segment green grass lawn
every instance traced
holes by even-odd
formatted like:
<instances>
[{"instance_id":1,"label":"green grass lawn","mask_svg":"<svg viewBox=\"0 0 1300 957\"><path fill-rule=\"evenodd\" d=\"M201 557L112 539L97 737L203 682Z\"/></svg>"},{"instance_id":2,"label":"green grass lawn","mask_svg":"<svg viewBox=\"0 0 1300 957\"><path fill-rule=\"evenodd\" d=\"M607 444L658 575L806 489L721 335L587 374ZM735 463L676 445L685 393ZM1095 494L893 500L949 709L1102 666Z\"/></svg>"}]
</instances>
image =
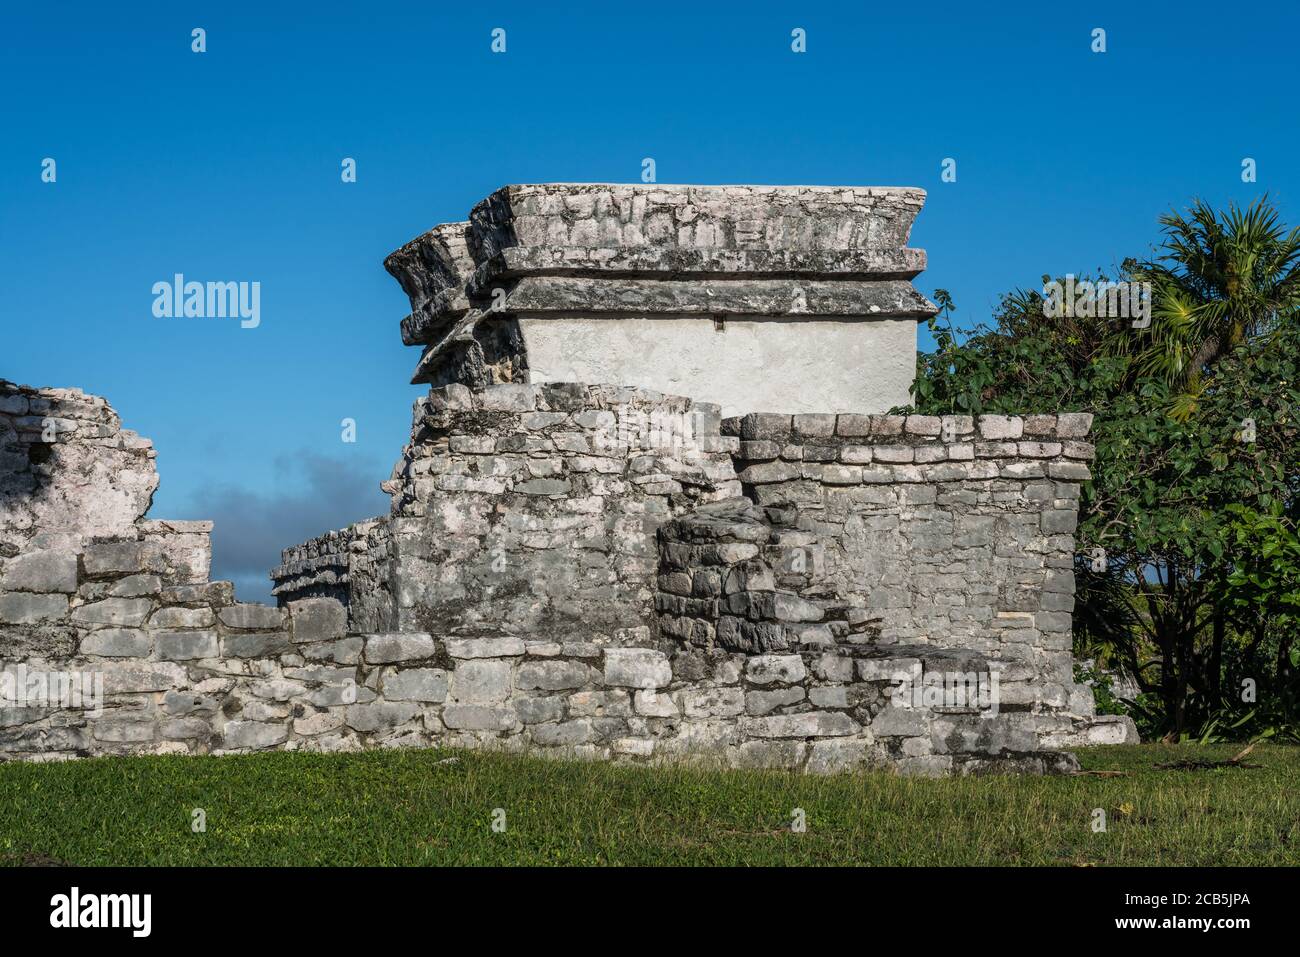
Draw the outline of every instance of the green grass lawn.
<instances>
[{"instance_id":1,"label":"green grass lawn","mask_svg":"<svg viewBox=\"0 0 1300 957\"><path fill-rule=\"evenodd\" d=\"M1300 748L1260 746L1249 758L1258 769L1158 770L1154 764L1186 758L1228 758L1239 748L1144 745L1094 749L1079 753L1085 768L1126 771L1120 777L906 779L879 772L822 778L782 773L639 767L467 752L395 751L339 755L279 753L231 757L102 758L56 764L0 764L0 864L59 863L79 865L457 865L502 864L1263 865L1300 864ZM1093 809L1105 808L1109 829L1093 833ZM206 811L206 833L190 829L195 807ZM793 832L794 808L805 810L806 832ZM493 831L493 812L505 810L505 831Z\"/></svg>"}]
</instances>

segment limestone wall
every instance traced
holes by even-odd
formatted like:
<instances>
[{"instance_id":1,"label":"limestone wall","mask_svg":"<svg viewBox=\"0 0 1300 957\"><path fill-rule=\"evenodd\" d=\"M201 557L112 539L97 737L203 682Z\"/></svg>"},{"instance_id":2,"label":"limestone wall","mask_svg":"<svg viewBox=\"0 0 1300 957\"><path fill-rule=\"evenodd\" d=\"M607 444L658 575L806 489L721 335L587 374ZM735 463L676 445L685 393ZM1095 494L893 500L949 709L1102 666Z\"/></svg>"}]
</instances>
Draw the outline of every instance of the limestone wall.
<instances>
[{"instance_id":1,"label":"limestone wall","mask_svg":"<svg viewBox=\"0 0 1300 957\"><path fill-rule=\"evenodd\" d=\"M924 649L838 646L779 655L755 655L670 645L654 647L584 641L430 635L418 632L349 634L344 607L332 598L307 598L279 608L235 602L230 584L164 585L161 564L148 543L128 539L87 545L39 578L6 564L6 583L55 600L56 607L28 610L31 618L66 629L70 641L61 648L16 655L11 628L0 626L7 659L0 677L0 757L49 759L90 754L223 753L276 749L330 751L374 747L446 745L530 749L588 758L710 761L729 766L791 766L817 772L890 765L905 773L1060 770L1074 766L1070 755L1045 752L1040 733L1055 733L1063 745L1074 739L1069 718L1032 728L1013 715L995 716L970 708L940 712L894 705L887 692L908 669L953 667L955 662ZM974 671L981 664L966 659L957 666Z\"/></svg>"},{"instance_id":2,"label":"limestone wall","mask_svg":"<svg viewBox=\"0 0 1300 957\"><path fill-rule=\"evenodd\" d=\"M540 638L608 639L625 632L648 632L657 558L654 534L663 522L695 504L740 494L730 455L738 440L721 437L718 407L637 389L597 385L499 385L475 392L457 384L435 389L415 405L411 441L385 487L393 496L392 516L287 549L273 576L280 601L321 594L347 595L354 629L442 632L505 629Z\"/></svg>"},{"instance_id":3,"label":"limestone wall","mask_svg":"<svg viewBox=\"0 0 1300 957\"><path fill-rule=\"evenodd\" d=\"M132 465L140 475L124 487L153 490L152 450L120 427L106 402L78 395L63 410L84 415L50 442L38 442L25 422L10 426L6 538L0 560L0 758L48 758L107 753L220 753L274 748L326 750L435 744L533 749L596 758L715 761L729 766L782 766L818 771L885 765L906 773L1061 770L1074 766L1066 746L1130 738L1131 724L1092 716L1090 695L1068 683L1069 561L1078 482L1086 475L1086 417L959 420L874 416L751 416L722 423L717 407L627 387L507 384L474 392L456 384L434 390L416 405L412 439L388 483L393 513L288 549L275 574L282 608L236 602L231 583L207 581L209 524L145 519L112 469ZM13 387L7 394L13 418L67 394ZM91 490L42 498L29 493L83 483ZM930 700L913 692L950 686L964 696ZM78 462L74 476L40 466Z\"/></svg>"},{"instance_id":4,"label":"limestone wall","mask_svg":"<svg viewBox=\"0 0 1300 957\"><path fill-rule=\"evenodd\" d=\"M758 415L727 421L723 429L741 438L737 461L738 474L755 503L788 517L794 529L783 533L786 539L803 535L817 575L805 589L839 603L849 624L870 623L872 641L911 642L976 651L1007 663L1003 700L1066 707L1072 694L1084 694L1073 682L1071 618L1074 602L1075 529L1081 482L1089 478L1091 415L969 416Z\"/></svg>"},{"instance_id":5,"label":"limestone wall","mask_svg":"<svg viewBox=\"0 0 1300 957\"><path fill-rule=\"evenodd\" d=\"M222 753L271 749L337 750L370 747L445 745L537 749L576 757L717 762L724 765L797 767L816 772L889 765L905 773L1060 770L1073 766L1071 757L1048 750L1078 740L1082 724L1068 715L996 715L973 707L936 710L895 703L889 695L901 675L924 670L986 672L987 662L920 647L843 643L766 656L651 639L647 628L611 641L402 633L350 633L345 606L331 597L305 598L279 608L235 602L231 583L169 584L169 562L154 542L128 537L9 558L0 567L6 618L0 626L5 663L0 675L0 759L70 757L89 754ZM58 643L24 641L32 632L62 637Z\"/></svg>"},{"instance_id":6,"label":"limestone wall","mask_svg":"<svg viewBox=\"0 0 1300 957\"><path fill-rule=\"evenodd\" d=\"M104 399L73 389L33 389L0 379L0 554L61 543L72 544L100 535L112 535L131 528L146 513L158 484L152 442L122 428L120 419Z\"/></svg>"}]
</instances>

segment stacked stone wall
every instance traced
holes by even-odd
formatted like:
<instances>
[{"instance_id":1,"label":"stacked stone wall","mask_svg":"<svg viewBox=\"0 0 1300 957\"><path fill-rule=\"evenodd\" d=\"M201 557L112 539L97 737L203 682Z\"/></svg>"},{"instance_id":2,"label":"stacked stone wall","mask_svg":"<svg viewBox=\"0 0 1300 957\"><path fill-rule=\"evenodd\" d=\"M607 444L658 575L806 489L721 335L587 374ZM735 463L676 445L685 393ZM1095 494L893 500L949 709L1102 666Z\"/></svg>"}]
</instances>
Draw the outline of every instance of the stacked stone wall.
<instances>
[{"instance_id":1,"label":"stacked stone wall","mask_svg":"<svg viewBox=\"0 0 1300 957\"><path fill-rule=\"evenodd\" d=\"M103 400L73 395L85 423L38 444L26 422L9 428L20 443L55 445L35 458L86 466L75 476L34 469L31 455L8 459L8 537L0 554L0 758L444 745L505 748L639 761L694 760L823 771L880 766L921 774L1068 770L1071 744L1126 740L1130 726L1092 717L1089 699L1063 684L1069 646L1048 641L1069 603L1064 572L1087 422L1067 417L954 424L959 440L948 443L927 419L867 418L867 433L851 433L859 418L748 417L722 424L716 407L631 388L511 384L478 391L447 385L417 403L413 437L388 483L393 513L287 550L276 576L281 608L236 602L231 583L207 581L209 523L144 519L140 499L125 514L109 473L125 461L145 477L126 487L153 490L152 449L121 428ZM865 577L850 543L871 520L915 554L909 603L894 605L890 581ZM1002 699L925 702L908 690L954 676L1002 680ZM74 494L25 502L41 482L66 489L87 482L108 514L80 527ZM8 392L10 417L44 409L45 391L15 388ZM957 539L965 515L991 516L989 541ZM1011 575L1015 608L973 582ZM955 537L926 549L912 527L937 525ZM954 600L987 595L992 617ZM847 485L839 465L863 470ZM924 616L930 631L907 633Z\"/></svg>"},{"instance_id":2,"label":"stacked stone wall","mask_svg":"<svg viewBox=\"0 0 1300 957\"><path fill-rule=\"evenodd\" d=\"M362 629L460 631L506 629L539 636L604 640L649 627L656 559L655 533L661 524L696 504L740 494L729 453L738 441L721 437L718 407L642 390L600 386L503 384L475 392L455 384L433 390L415 404L411 441L385 487L393 497L392 516L285 550L282 565L272 573L281 602L326 592L321 583L345 584L354 627Z\"/></svg>"},{"instance_id":3,"label":"stacked stone wall","mask_svg":"<svg viewBox=\"0 0 1300 957\"><path fill-rule=\"evenodd\" d=\"M975 651L1015 665L1005 674L1004 700L1066 708L1071 694L1082 695L1072 678L1071 617L1074 601L1075 530L1081 482L1089 478L1091 415L988 416L756 415L726 421L723 430L741 439L736 468L748 495L760 506L796 526L784 537L807 536L808 568L817 574L803 612L804 633L821 620L814 605L821 595L849 608L841 613L853 626L870 625L872 640L926 644Z\"/></svg>"}]
</instances>

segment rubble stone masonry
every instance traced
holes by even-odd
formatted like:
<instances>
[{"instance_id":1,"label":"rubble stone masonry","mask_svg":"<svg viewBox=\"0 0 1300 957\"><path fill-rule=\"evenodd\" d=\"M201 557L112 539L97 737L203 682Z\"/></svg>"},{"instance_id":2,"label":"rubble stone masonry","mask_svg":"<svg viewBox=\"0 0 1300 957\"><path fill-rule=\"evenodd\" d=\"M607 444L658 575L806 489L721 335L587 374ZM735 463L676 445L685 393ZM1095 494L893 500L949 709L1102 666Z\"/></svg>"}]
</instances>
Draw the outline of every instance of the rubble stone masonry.
<instances>
[{"instance_id":1,"label":"rubble stone masonry","mask_svg":"<svg viewBox=\"0 0 1300 957\"><path fill-rule=\"evenodd\" d=\"M966 418L890 415L890 388L816 410L810 403L831 393L805 388L806 360L748 370L769 384L748 394L733 387L749 353L710 339L720 392L657 392L663 355L635 350L649 314L723 337L738 321L770 323L777 343L807 315L838 315L836 332L911 369L915 356L878 322L915 322L933 310L909 285L925 259L904 246L921 191L846 188L545 186L504 188L475 208L468 222L437 227L388 259L413 302L402 336L425 350L415 378L433 387L415 402L410 440L387 482L391 512L286 549L272 575L278 608L236 601L231 583L209 581L211 523L145 519L157 480L151 443L125 430L106 400L73 390L0 387L0 758L47 759L85 755L455 745L650 762L686 760L827 772L874 766L921 774L1070 770L1072 745L1136 740L1131 721L1094 715L1090 690L1072 681L1071 632L1076 511L1092 454L1089 414ZM624 354L589 361L579 381L557 381L543 366L589 339ZM832 392L863 371L824 355ZM626 379L588 381L603 370Z\"/></svg>"}]
</instances>

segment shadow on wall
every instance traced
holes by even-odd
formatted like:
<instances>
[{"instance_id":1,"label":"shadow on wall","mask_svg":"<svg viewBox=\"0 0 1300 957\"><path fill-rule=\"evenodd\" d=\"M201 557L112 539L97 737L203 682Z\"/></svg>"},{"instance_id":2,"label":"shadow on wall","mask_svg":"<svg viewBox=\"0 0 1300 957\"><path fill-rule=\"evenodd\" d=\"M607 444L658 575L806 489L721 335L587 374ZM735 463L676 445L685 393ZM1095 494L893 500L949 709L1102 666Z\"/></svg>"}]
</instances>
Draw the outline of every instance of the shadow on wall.
<instances>
[{"instance_id":1,"label":"shadow on wall","mask_svg":"<svg viewBox=\"0 0 1300 957\"><path fill-rule=\"evenodd\" d=\"M281 549L333 529L389 512L389 498L378 487L382 475L370 461L357 461L302 451L275 459L275 482L268 492L227 485L210 485L195 492L188 510L189 517L213 520L211 580L233 580L240 601L275 603L267 573L280 562Z\"/></svg>"}]
</instances>

